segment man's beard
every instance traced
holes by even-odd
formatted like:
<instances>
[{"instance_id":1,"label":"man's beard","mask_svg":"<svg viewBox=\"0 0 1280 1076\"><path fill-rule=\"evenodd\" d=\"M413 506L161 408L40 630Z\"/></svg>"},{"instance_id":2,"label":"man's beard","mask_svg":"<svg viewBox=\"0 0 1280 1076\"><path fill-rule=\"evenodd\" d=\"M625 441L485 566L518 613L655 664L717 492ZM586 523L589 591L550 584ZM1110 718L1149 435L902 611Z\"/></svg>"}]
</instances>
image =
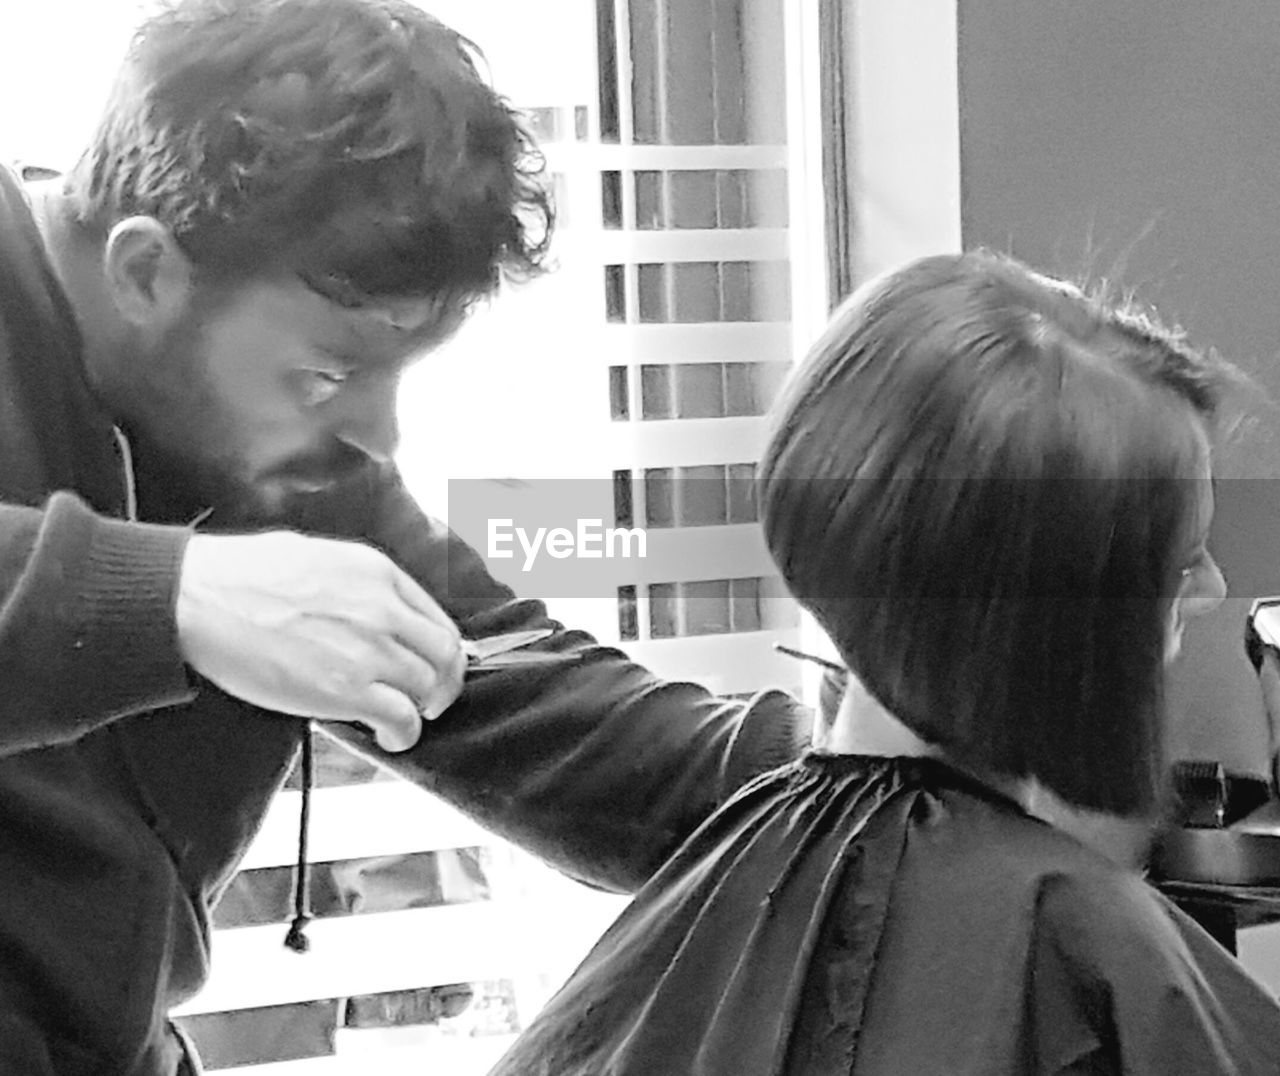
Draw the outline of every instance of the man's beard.
<instances>
[{"instance_id":1,"label":"man's beard","mask_svg":"<svg viewBox=\"0 0 1280 1076\"><path fill-rule=\"evenodd\" d=\"M186 446L168 450L142 436L131 440L134 445L134 468L139 515L143 521L184 525L199 522L208 529L245 531L299 526L312 518L326 491L367 471L371 462L359 451L335 441L327 459L289 459L254 477L242 459L230 452L218 456L202 455Z\"/></svg>"},{"instance_id":2,"label":"man's beard","mask_svg":"<svg viewBox=\"0 0 1280 1076\"><path fill-rule=\"evenodd\" d=\"M208 381L199 318L195 313L171 329L160 346L148 354L139 354L133 368L134 381L117 393L117 414L131 449L134 487L139 516L145 522L184 525L217 515L219 521L268 524L276 509L262 502L247 480L248 468L232 447L236 438Z\"/></svg>"},{"instance_id":3,"label":"man's beard","mask_svg":"<svg viewBox=\"0 0 1280 1076\"><path fill-rule=\"evenodd\" d=\"M143 521L172 524L185 524L207 520L216 528L257 529L282 523L288 516L288 505L278 499L265 497L243 477L243 467L235 457L208 458L185 450L168 450L142 436L130 436L134 457L134 476L139 516Z\"/></svg>"}]
</instances>

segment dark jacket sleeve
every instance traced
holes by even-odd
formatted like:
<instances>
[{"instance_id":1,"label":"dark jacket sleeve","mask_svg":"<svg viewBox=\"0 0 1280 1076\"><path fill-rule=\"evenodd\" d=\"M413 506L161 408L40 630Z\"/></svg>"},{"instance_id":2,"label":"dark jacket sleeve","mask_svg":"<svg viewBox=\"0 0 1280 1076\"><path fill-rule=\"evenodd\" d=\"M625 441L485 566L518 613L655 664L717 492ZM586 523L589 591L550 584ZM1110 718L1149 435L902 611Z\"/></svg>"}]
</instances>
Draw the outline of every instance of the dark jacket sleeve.
<instances>
[{"instance_id":1,"label":"dark jacket sleeve","mask_svg":"<svg viewBox=\"0 0 1280 1076\"><path fill-rule=\"evenodd\" d=\"M380 754L366 735L348 727L331 727L338 737L459 807L503 837L518 843L581 882L616 891L633 892L735 790L759 774L795 760L810 740L810 710L780 691L763 692L749 702L722 700L695 684L664 682L617 651L549 619L541 601L521 600L491 577L477 554L444 526L421 513L394 476L386 476L373 510L373 539L439 600L469 638L550 625L557 634L530 649L522 663L469 676L458 703L426 727L418 744L405 754Z\"/></svg>"},{"instance_id":2,"label":"dark jacket sleeve","mask_svg":"<svg viewBox=\"0 0 1280 1076\"><path fill-rule=\"evenodd\" d=\"M59 493L41 509L0 504L0 756L72 740L115 718L190 700L193 693L179 650L173 612L176 583L187 536L185 529L122 522L96 515L72 494Z\"/></svg>"}]
</instances>

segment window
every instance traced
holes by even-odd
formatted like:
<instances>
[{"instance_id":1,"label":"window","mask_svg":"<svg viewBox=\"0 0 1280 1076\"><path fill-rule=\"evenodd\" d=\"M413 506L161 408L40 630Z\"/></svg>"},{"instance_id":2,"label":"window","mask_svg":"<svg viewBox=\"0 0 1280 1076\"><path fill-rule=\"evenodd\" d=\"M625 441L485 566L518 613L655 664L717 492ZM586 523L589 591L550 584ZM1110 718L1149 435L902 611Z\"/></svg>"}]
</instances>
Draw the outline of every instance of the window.
<instances>
[{"instance_id":1,"label":"window","mask_svg":"<svg viewBox=\"0 0 1280 1076\"><path fill-rule=\"evenodd\" d=\"M724 262L693 262L643 263L626 266L606 265L604 286L609 299L610 320L617 322L663 323L685 323L751 321L787 321L789 314L788 271L785 261L728 261ZM635 300L630 300L629 277L634 277Z\"/></svg>"},{"instance_id":2,"label":"window","mask_svg":"<svg viewBox=\"0 0 1280 1076\"><path fill-rule=\"evenodd\" d=\"M767 227L783 228L787 227L786 172L782 169L746 170L741 169L679 171L638 171L633 174L636 227L645 230L680 229L737 229ZM621 175L612 171L604 176L606 190L618 192L605 200L605 227L621 228Z\"/></svg>"},{"instance_id":3,"label":"window","mask_svg":"<svg viewBox=\"0 0 1280 1076\"><path fill-rule=\"evenodd\" d=\"M540 144L552 144L587 141L589 134L589 118L587 106L576 105L571 107L528 107L524 109L533 133Z\"/></svg>"},{"instance_id":4,"label":"window","mask_svg":"<svg viewBox=\"0 0 1280 1076\"><path fill-rule=\"evenodd\" d=\"M732 362L722 363L646 364L639 366L639 407L634 409L626 367L610 367L611 417L616 421L626 421L636 414L643 420L700 419L765 415L775 399L790 370L790 364L779 362Z\"/></svg>"},{"instance_id":5,"label":"window","mask_svg":"<svg viewBox=\"0 0 1280 1076\"><path fill-rule=\"evenodd\" d=\"M650 638L665 639L696 635L723 634L792 628L798 626L798 611L777 580L766 577L752 577L653 584L648 585Z\"/></svg>"},{"instance_id":6,"label":"window","mask_svg":"<svg viewBox=\"0 0 1280 1076\"><path fill-rule=\"evenodd\" d=\"M640 482L631 471L616 471L614 477L615 522L619 526L635 526L638 518L640 526L656 529L697 526L720 526L753 523L758 519L754 485L755 465L751 463L698 465L687 467L645 468ZM640 494L640 513L636 511L636 492Z\"/></svg>"}]
</instances>

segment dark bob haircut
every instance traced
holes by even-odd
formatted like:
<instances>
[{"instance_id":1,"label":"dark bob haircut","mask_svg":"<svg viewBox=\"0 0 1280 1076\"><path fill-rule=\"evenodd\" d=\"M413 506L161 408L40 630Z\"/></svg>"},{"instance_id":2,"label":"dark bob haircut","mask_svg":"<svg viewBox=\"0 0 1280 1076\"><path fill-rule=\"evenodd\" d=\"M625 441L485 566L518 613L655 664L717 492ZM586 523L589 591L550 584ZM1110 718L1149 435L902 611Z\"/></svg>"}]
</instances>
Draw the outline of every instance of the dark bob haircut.
<instances>
[{"instance_id":1,"label":"dark bob haircut","mask_svg":"<svg viewBox=\"0 0 1280 1076\"><path fill-rule=\"evenodd\" d=\"M129 215L150 215L166 225L207 281L233 282L286 267L331 298L352 306L377 297L439 297L465 304L493 292L503 278L526 279L540 273L554 220L542 160L520 115L490 88L477 69L478 50L469 42L406 0L174 0L138 29L90 146L69 175L67 188L83 225L104 233Z\"/></svg>"},{"instance_id":2,"label":"dark bob haircut","mask_svg":"<svg viewBox=\"0 0 1280 1076\"><path fill-rule=\"evenodd\" d=\"M829 634L848 666L889 711L962 764L1040 782L1077 806L1134 815L1152 811L1164 789L1163 660L1168 613L1190 553L1210 428L1231 368L1133 308L1111 305L1004 257L977 252L923 259L863 289L841 310L787 388L760 468L762 517L769 549L789 588Z\"/></svg>"}]
</instances>

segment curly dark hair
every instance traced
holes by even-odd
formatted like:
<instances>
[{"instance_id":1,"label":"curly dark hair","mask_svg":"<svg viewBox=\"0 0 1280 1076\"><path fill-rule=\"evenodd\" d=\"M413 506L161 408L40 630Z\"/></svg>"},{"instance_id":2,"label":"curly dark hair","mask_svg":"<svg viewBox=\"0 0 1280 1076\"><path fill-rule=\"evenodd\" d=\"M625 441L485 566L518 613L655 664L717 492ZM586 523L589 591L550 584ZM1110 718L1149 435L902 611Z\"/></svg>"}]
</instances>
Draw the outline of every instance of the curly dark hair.
<instances>
[{"instance_id":1,"label":"curly dark hair","mask_svg":"<svg viewBox=\"0 0 1280 1076\"><path fill-rule=\"evenodd\" d=\"M466 303L493 292L503 279L525 280L542 273L555 219L542 158L522 117L478 72L479 51L471 42L405 0L175 0L137 30L91 144L68 177L67 190L83 225L103 231L130 215L148 215L167 226L198 269L212 279L235 279L287 265L323 294L352 306L376 296L449 296Z\"/></svg>"},{"instance_id":2,"label":"curly dark hair","mask_svg":"<svg viewBox=\"0 0 1280 1076\"><path fill-rule=\"evenodd\" d=\"M1236 375L1228 364L1137 309L1033 272L1013 259L980 252L921 259L858 293L835 318L786 391L760 468L762 517L768 546L790 590L823 626L851 669L883 705L921 736L959 760L1013 777L1034 777L1075 805L1129 814L1151 811L1160 801L1166 779L1163 666L1167 618L1197 526L1206 442Z\"/></svg>"}]
</instances>

